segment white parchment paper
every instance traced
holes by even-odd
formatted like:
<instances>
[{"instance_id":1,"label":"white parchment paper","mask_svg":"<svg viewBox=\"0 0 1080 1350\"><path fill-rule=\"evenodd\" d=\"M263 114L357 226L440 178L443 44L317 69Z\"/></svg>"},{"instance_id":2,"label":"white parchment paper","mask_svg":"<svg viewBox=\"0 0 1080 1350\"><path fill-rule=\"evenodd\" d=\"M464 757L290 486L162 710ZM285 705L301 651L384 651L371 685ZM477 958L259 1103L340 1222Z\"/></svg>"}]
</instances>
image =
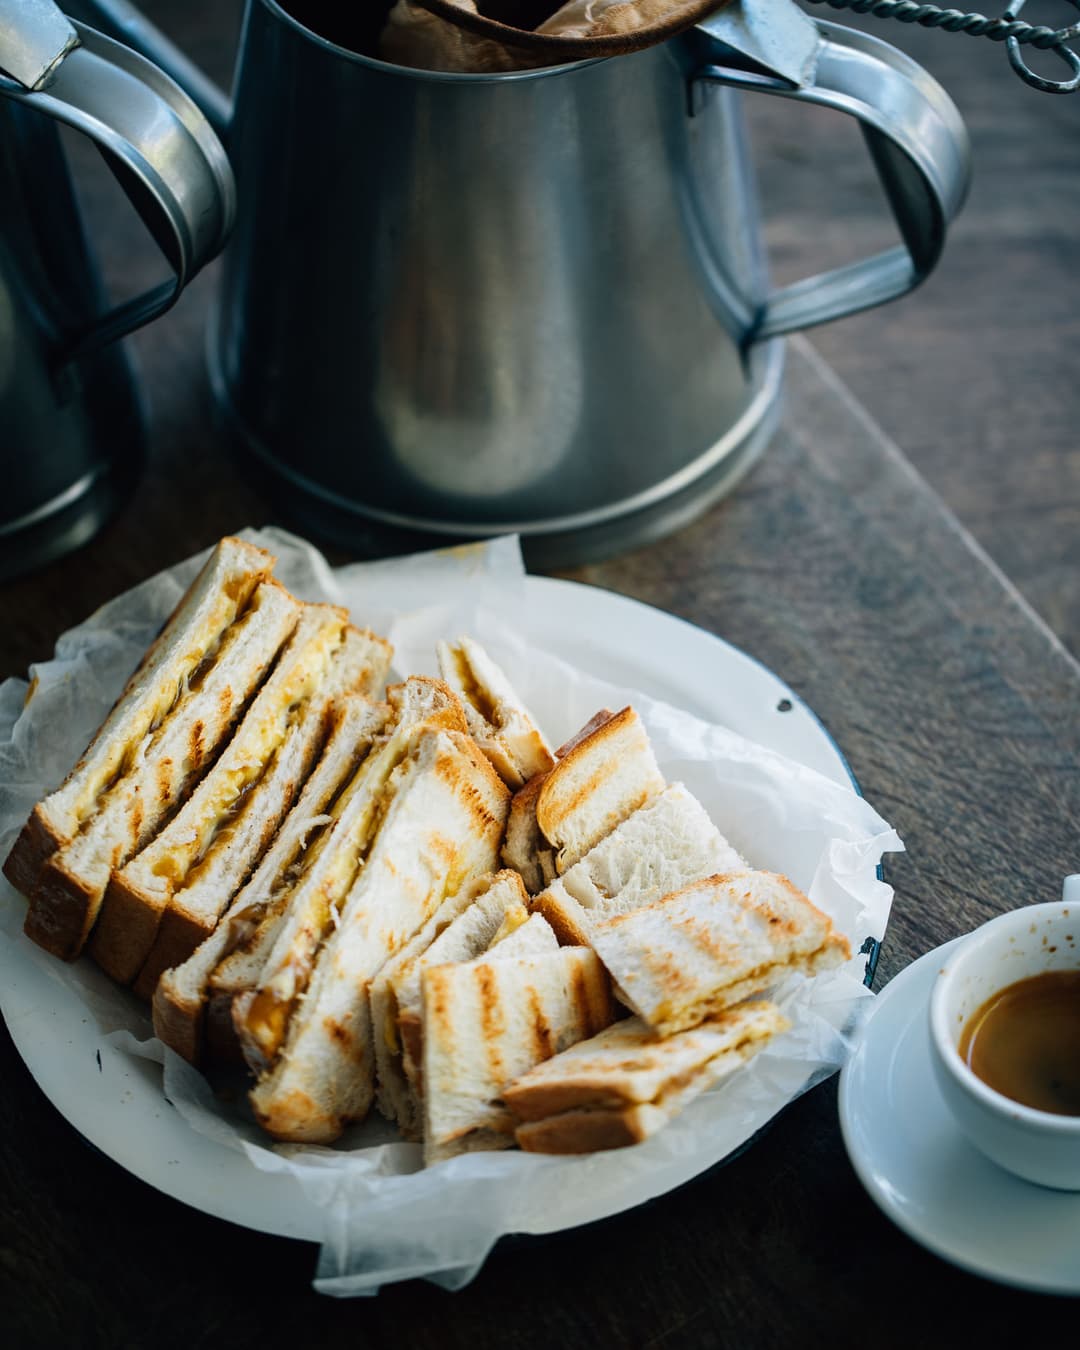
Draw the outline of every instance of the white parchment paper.
<instances>
[{"instance_id":1,"label":"white parchment paper","mask_svg":"<svg viewBox=\"0 0 1080 1350\"><path fill-rule=\"evenodd\" d=\"M860 947L884 935L892 891L876 877L882 853L903 848L896 834L857 793L760 745L636 691L597 679L528 641L528 610L520 551L512 539L332 570L312 547L280 530L242 532L279 556L276 574L296 595L348 605L355 621L387 634L395 644L395 673L435 673L434 641L469 633L485 645L509 676L554 745L565 739L600 708L633 704L644 719L665 777L688 784L726 835L753 864L789 874L849 937L855 955L847 966L809 981L795 976L775 994L794 1025L730 1081L700 1097L666 1129L639 1146L580 1158L554 1158L510 1152L468 1154L424 1171L418 1146L404 1143L377 1117L355 1128L334 1148L274 1145L255 1126L235 1085L215 1086L152 1038L146 1011L127 991L114 988L85 960L66 967L19 938L26 902L0 881L0 979L13 962L33 961L52 978L74 985L100 1029L130 1052L163 1063L163 1092L192 1128L237 1151L237 1167L290 1172L324 1219L316 1288L340 1296L374 1293L385 1283L421 1275L454 1290L473 1278L493 1244L506 1233L546 1233L617 1213L673 1188L724 1158L803 1091L842 1066L869 1002ZM114 701L129 673L203 561L191 559L111 602L58 641L54 658L32 668L32 688L15 679L0 685L0 857L6 853L35 801L59 784Z\"/></svg>"}]
</instances>

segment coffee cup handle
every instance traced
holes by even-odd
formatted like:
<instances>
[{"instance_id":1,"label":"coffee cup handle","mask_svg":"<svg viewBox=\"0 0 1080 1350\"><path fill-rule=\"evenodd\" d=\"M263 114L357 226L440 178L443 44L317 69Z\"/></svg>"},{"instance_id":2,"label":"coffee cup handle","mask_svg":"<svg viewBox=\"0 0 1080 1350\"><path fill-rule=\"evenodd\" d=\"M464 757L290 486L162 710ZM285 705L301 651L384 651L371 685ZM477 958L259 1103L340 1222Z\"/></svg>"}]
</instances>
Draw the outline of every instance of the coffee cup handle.
<instances>
[{"instance_id":1,"label":"coffee cup handle","mask_svg":"<svg viewBox=\"0 0 1080 1350\"><path fill-rule=\"evenodd\" d=\"M169 309L190 279L223 247L235 215L235 184L223 146L199 109L177 84L142 56L86 26L75 22L72 43L34 88L0 75L0 96L13 99L79 131L94 141L172 268L173 278L87 321L80 329L61 335L56 358L58 366L127 335Z\"/></svg>"},{"instance_id":2,"label":"coffee cup handle","mask_svg":"<svg viewBox=\"0 0 1080 1350\"><path fill-rule=\"evenodd\" d=\"M757 342L822 323L887 302L912 290L930 273L941 255L948 226L964 202L970 179L970 147L963 121L944 89L904 53L875 37L828 22L815 21L821 35L811 82L797 87L777 78L718 64L696 70L691 83L718 84L837 109L857 118L904 244L782 288L770 294L750 327L748 342ZM717 44L721 60L731 53Z\"/></svg>"}]
</instances>

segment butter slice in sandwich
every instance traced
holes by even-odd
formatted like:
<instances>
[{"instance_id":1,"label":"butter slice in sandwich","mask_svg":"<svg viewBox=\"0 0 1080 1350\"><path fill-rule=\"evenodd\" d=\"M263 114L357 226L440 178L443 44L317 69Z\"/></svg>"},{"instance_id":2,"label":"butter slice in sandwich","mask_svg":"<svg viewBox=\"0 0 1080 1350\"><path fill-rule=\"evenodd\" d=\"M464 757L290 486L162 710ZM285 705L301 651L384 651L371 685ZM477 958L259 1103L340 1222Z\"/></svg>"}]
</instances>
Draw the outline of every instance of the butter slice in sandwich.
<instances>
[{"instance_id":1,"label":"butter slice in sandwich","mask_svg":"<svg viewBox=\"0 0 1080 1350\"><path fill-rule=\"evenodd\" d=\"M386 787L382 816L372 844L319 952L303 997L291 1011L283 1044L272 1066L259 1079L249 1097L259 1123L278 1139L331 1143L349 1122L364 1118L374 1097L374 1058L369 995L370 985L382 967L436 911L445 899L496 864L510 793L470 738L456 731L421 731L409 756L398 766Z\"/></svg>"},{"instance_id":2,"label":"butter slice in sandwich","mask_svg":"<svg viewBox=\"0 0 1080 1350\"><path fill-rule=\"evenodd\" d=\"M536 1065L594 1034L612 1022L615 1012L608 979L594 953L585 947L564 947L552 952L499 959L496 951L472 962L429 967L422 976L424 1120L424 1159L426 1166L471 1151L513 1146L516 1120L500 1099L506 1086Z\"/></svg>"},{"instance_id":3,"label":"butter slice in sandwich","mask_svg":"<svg viewBox=\"0 0 1080 1350\"><path fill-rule=\"evenodd\" d=\"M851 956L849 943L828 918L785 877L765 872L745 872L727 876L711 876L640 908L596 922L590 930L590 942L617 985L619 997L653 1029L664 1036L690 1028L755 994L777 984L792 971L810 974L840 965Z\"/></svg>"},{"instance_id":4,"label":"butter slice in sandwich","mask_svg":"<svg viewBox=\"0 0 1080 1350\"><path fill-rule=\"evenodd\" d=\"M226 631L249 602L258 584L270 576L275 560L272 553L229 536L218 543L149 649L92 741L62 785L36 805L5 862L4 873L17 889L29 896L49 855L73 840L141 742L161 724L200 667L218 648Z\"/></svg>"},{"instance_id":5,"label":"butter slice in sandwich","mask_svg":"<svg viewBox=\"0 0 1080 1350\"><path fill-rule=\"evenodd\" d=\"M355 841L350 840L354 821L365 819L378 797L376 781L382 782L401 757L404 729L424 725L465 732L466 721L459 701L442 681L415 675L387 690L386 723L370 748L372 753L356 756L349 779L328 807L331 819L297 865L281 881L252 930L227 952L210 976L206 1025L208 1046L217 1058L236 1061L244 1056L237 1025L248 1016L240 1000L256 991L272 970L271 957L282 933L295 924L306 904L315 904L317 921L311 943L313 951L329 918L333 898L320 878L321 901L308 885L306 900L298 891L314 867L347 868L350 852L354 863L358 857ZM258 1048L259 1035L246 1039L246 1054L256 1054L255 1068L265 1067L266 1053ZM340 862L322 858L323 850L331 848L346 855ZM330 879L331 890L336 890L338 882ZM295 956L288 963L295 972Z\"/></svg>"},{"instance_id":6,"label":"butter slice in sandwich","mask_svg":"<svg viewBox=\"0 0 1080 1350\"><path fill-rule=\"evenodd\" d=\"M562 1154L585 1153L636 1144L658 1131L704 1091L729 1077L790 1024L773 1003L752 1001L733 1007L692 1029L662 1039L638 1017L626 1018L534 1068L503 1089L503 1101L518 1122L515 1139L525 1151Z\"/></svg>"},{"instance_id":7,"label":"butter slice in sandwich","mask_svg":"<svg viewBox=\"0 0 1080 1350\"><path fill-rule=\"evenodd\" d=\"M151 952L162 917L172 898L210 846L223 822L248 793L256 789L264 770L300 716L302 708L318 690L343 639L348 613L330 605L308 605L299 607L298 622L272 672L244 714L228 744L177 814L111 878L89 947L91 956L113 979L125 984L133 980ZM193 941L182 959L198 944Z\"/></svg>"},{"instance_id":8,"label":"butter slice in sandwich","mask_svg":"<svg viewBox=\"0 0 1080 1350\"><path fill-rule=\"evenodd\" d=\"M254 871L234 898L219 924L187 961L163 973L152 996L155 1035L195 1065L201 1061L210 981L216 970L234 952L243 947L265 920L282 917L288 897L288 878L333 818L329 812L338 794L368 753L376 736L383 731L390 715L390 707L354 693L334 704L331 729L317 761L300 794Z\"/></svg>"},{"instance_id":9,"label":"butter slice in sandwich","mask_svg":"<svg viewBox=\"0 0 1080 1350\"><path fill-rule=\"evenodd\" d=\"M251 601L154 731L147 733L125 758L118 779L105 791L75 837L50 857L37 878L25 927L29 937L56 954L70 960L79 954L97 919L109 877L146 845L199 781L263 680L296 624L302 605L273 580L259 583Z\"/></svg>"},{"instance_id":10,"label":"butter slice in sandwich","mask_svg":"<svg viewBox=\"0 0 1080 1350\"><path fill-rule=\"evenodd\" d=\"M277 670L238 730L233 745L239 742L262 697L274 695L273 684L282 677L276 696L286 701L278 719L284 726L284 734L248 784L243 783L231 802L224 793L211 803L207 789L218 765L197 789L205 810L217 812L199 858L171 893L151 948L134 982L135 993L149 1000L163 971L184 962L216 928L222 913L266 849L302 786L322 745L334 702L349 692L363 692L381 686L389 660L389 645L347 625L327 661L324 634L316 628L306 656L297 654L296 667L289 679L289 651L302 644L302 620ZM228 774L231 745L218 763ZM267 746L272 745L278 730L268 714L273 735L267 737Z\"/></svg>"},{"instance_id":11,"label":"butter slice in sandwich","mask_svg":"<svg viewBox=\"0 0 1080 1350\"><path fill-rule=\"evenodd\" d=\"M704 809L683 784L675 783L665 788L647 804L632 814L532 901L534 907L547 918L562 941L588 945L595 922L646 905L690 883L712 874L749 870L749 866L715 826Z\"/></svg>"},{"instance_id":12,"label":"butter slice in sandwich","mask_svg":"<svg viewBox=\"0 0 1080 1350\"><path fill-rule=\"evenodd\" d=\"M442 678L462 701L471 735L505 783L512 789L517 789L533 776L550 768L555 761L548 744L502 670L481 645L468 637L461 637L455 646L443 641L437 644L437 657Z\"/></svg>"},{"instance_id":13,"label":"butter slice in sandwich","mask_svg":"<svg viewBox=\"0 0 1080 1350\"><path fill-rule=\"evenodd\" d=\"M233 994L233 1023L245 1057L254 1071L261 1072L271 1064L281 1048L289 1016L306 989L319 947L327 936L375 838L392 796L391 782L399 767L411 757L422 732L442 727L463 728L464 718L457 699L438 681L415 677L389 692L396 719L388 734L373 746L333 809L334 820L305 860L304 867L296 879L258 975L250 990Z\"/></svg>"}]
</instances>

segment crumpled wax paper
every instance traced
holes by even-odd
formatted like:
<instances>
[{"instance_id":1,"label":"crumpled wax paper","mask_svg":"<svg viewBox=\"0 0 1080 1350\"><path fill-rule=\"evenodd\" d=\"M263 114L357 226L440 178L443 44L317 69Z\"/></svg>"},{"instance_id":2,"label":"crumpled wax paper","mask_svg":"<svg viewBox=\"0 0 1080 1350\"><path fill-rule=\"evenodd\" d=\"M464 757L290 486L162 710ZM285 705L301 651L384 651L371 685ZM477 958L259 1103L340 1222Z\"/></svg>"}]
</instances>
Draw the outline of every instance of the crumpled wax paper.
<instances>
[{"instance_id":1,"label":"crumpled wax paper","mask_svg":"<svg viewBox=\"0 0 1080 1350\"><path fill-rule=\"evenodd\" d=\"M529 599L517 540L511 539L331 570L314 548L280 530L244 531L243 535L279 555L275 575L300 597L349 605L354 621L389 635L395 646L395 674L436 673L435 640L470 633L499 661L553 744L563 741L601 707L637 707L668 781L685 781L723 831L754 865L789 874L849 937L854 955L845 967L808 980L794 975L775 995L794 1025L731 1079L698 1098L664 1130L639 1146L581 1157L548 1157L511 1151L467 1154L424 1171L418 1145L405 1143L376 1113L332 1147L273 1144L253 1123L241 1093L216 1094L203 1076L153 1039L146 1010L125 990L114 988L85 959L68 967L18 938L26 902L0 881L0 962L34 960L53 978L75 984L100 1028L132 1052L164 1063L164 1093L191 1126L237 1150L237 1166L292 1173L324 1219L315 1287L338 1296L368 1294L395 1280L423 1276L454 1290L474 1277L494 1243L505 1233L547 1233L619 1212L674 1188L727 1156L796 1096L843 1065L869 1002L860 947L884 934L892 892L876 875L882 853L903 848L896 834L858 794L775 752L634 690L616 687L529 643ZM153 578L113 601L57 641L55 658L32 668L33 696L19 679L0 685L0 857L6 853L35 801L59 784L108 710L136 662L202 563L203 554Z\"/></svg>"}]
</instances>

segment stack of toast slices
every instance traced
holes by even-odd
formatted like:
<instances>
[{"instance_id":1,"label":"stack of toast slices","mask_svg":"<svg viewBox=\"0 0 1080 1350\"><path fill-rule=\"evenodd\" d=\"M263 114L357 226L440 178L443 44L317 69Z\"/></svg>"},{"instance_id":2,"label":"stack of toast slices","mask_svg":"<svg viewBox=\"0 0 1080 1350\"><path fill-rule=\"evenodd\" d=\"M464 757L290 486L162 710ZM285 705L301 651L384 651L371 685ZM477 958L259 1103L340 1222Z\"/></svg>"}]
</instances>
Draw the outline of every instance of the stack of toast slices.
<instances>
[{"instance_id":1,"label":"stack of toast slices","mask_svg":"<svg viewBox=\"0 0 1080 1350\"><path fill-rule=\"evenodd\" d=\"M794 971L809 976L850 959L848 940L785 878L750 867L683 784L666 782L637 712L602 710L554 752L497 663L469 637L437 644L438 678L415 674L388 686L392 648L334 606L300 602L272 578L273 556L234 537L220 541L69 776L33 809L3 868L29 902L25 930L36 943L69 962L84 953L151 1006L156 1035L194 1065L247 1064L253 1116L277 1140L329 1144L376 1106L433 1164L472 1150L513 1147L548 1153L579 1153L634 1144L653 1134L705 1089L725 1079L789 1024L765 994Z\"/></svg>"}]
</instances>

